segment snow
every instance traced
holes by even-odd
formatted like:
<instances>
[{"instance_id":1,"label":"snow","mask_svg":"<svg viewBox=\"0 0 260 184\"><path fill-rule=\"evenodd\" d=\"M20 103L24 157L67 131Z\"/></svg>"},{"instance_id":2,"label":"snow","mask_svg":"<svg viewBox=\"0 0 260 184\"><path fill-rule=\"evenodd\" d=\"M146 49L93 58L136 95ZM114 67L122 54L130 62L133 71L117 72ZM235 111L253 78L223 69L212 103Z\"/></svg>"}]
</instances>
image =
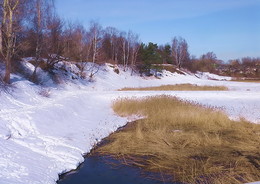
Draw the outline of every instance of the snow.
<instances>
[{"instance_id":1,"label":"snow","mask_svg":"<svg viewBox=\"0 0 260 184\"><path fill-rule=\"evenodd\" d=\"M111 108L111 103L118 98L123 97L141 97L165 94L211 106L221 109L234 119L244 118L255 123L260 123L260 85L256 83L245 83L228 81L228 78L209 74L201 74L200 78L194 75L182 75L163 71L161 79L153 78L141 77L136 74L132 75L130 70L124 72L120 69L119 75L113 71L113 66L107 64L102 66L94 77L92 82L85 82L82 80L72 80L58 86L48 80L48 87L42 88L29 82L20 76L12 75L13 84L15 87L11 93L0 93L0 180L0 184L55 184L58 179L58 174L74 169L84 160L83 155L91 150L94 145L119 127L125 125L129 119L116 116ZM115 91L124 87L135 87L156 86L164 84L179 84L182 83L190 83L200 85L226 85L231 91L211 91L207 92L197 91L188 92L182 91L145 91L141 92L127 91ZM65 65L67 71L77 69L73 66ZM30 64L24 61L27 68L32 69ZM39 70L46 79L47 74ZM209 75L211 79L219 79L217 80L207 80ZM75 73L69 76L74 76Z\"/></svg>"},{"instance_id":2,"label":"snow","mask_svg":"<svg viewBox=\"0 0 260 184\"><path fill-rule=\"evenodd\" d=\"M196 75L197 76L200 78L204 79L215 80L228 80L226 81L232 80L232 77L221 76L214 74L212 74L208 72L197 72Z\"/></svg>"}]
</instances>

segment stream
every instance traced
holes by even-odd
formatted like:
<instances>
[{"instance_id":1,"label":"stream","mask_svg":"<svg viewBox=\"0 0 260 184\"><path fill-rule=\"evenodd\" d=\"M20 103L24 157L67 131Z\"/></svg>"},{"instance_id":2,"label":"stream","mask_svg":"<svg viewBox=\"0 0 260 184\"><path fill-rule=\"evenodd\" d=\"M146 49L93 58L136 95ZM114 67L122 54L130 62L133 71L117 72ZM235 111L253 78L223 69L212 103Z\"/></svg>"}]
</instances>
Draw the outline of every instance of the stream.
<instances>
[{"instance_id":1,"label":"stream","mask_svg":"<svg viewBox=\"0 0 260 184\"><path fill-rule=\"evenodd\" d=\"M164 182L166 176L162 176L161 174L156 173L146 172L139 168L122 164L121 165L119 161L106 156L89 155L85 157L85 160L76 171L72 171L68 173L61 175L60 180L56 183L61 184L182 184L180 183Z\"/></svg>"}]
</instances>

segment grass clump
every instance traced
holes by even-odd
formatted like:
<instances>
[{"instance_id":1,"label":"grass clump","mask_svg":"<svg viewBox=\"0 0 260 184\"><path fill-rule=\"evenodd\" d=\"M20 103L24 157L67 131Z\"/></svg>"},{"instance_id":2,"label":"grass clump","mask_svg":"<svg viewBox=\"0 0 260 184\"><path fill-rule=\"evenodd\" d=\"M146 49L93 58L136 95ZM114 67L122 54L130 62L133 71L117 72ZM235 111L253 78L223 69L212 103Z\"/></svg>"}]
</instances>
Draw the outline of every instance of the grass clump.
<instances>
[{"instance_id":1,"label":"grass clump","mask_svg":"<svg viewBox=\"0 0 260 184\"><path fill-rule=\"evenodd\" d=\"M153 87L134 88L123 88L118 91L227 91L228 89L227 87L223 86L209 86L207 85L201 86L193 84L178 84L174 85L164 85Z\"/></svg>"},{"instance_id":2,"label":"grass clump","mask_svg":"<svg viewBox=\"0 0 260 184\"><path fill-rule=\"evenodd\" d=\"M140 167L142 167L150 171L161 172L173 176L173 181L177 181L186 183L211 184L242 183L260 180L260 126L256 124L252 124L243 120L239 121L232 121L222 112L184 101L181 101L173 97L165 96L149 97L142 99L120 99L113 104L114 111L121 116L127 116L137 114L147 117L130 124L123 129L112 134L107 140L107 144L97 148L97 152L104 155L112 155L119 158L123 158Z\"/></svg>"}]
</instances>

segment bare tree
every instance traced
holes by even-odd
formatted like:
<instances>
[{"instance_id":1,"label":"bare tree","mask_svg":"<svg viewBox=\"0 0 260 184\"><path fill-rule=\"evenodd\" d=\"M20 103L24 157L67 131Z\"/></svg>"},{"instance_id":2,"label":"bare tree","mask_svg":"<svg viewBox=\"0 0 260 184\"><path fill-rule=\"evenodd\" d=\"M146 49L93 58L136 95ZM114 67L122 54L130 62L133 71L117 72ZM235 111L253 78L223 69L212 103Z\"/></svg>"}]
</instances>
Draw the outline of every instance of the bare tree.
<instances>
[{"instance_id":1,"label":"bare tree","mask_svg":"<svg viewBox=\"0 0 260 184\"><path fill-rule=\"evenodd\" d=\"M89 40L91 41L92 55L92 63L95 63L99 54L100 49L102 44L102 37L103 31L101 25L99 23L92 21L90 24L90 28L88 34Z\"/></svg>"},{"instance_id":2,"label":"bare tree","mask_svg":"<svg viewBox=\"0 0 260 184\"><path fill-rule=\"evenodd\" d=\"M48 19L47 26L48 32L47 36L45 40L45 44L47 55L47 69L51 69L53 68L55 64L64 59L62 56L64 52L64 48L63 30L64 23L63 22L58 16L54 14L49 16L53 16Z\"/></svg>"},{"instance_id":3,"label":"bare tree","mask_svg":"<svg viewBox=\"0 0 260 184\"><path fill-rule=\"evenodd\" d=\"M182 65L189 56L188 47L188 45L185 39L181 37L174 37L174 39L172 41L172 56L178 68L181 68Z\"/></svg>"},{"instance_id":4,"label":"bare tree","mask_svg":"<svg viewBox=\"0 0 260 184\"><path fill-rule=\"evenodd\" d=\"M44 45L44 35L46 31L47 27L46 27L48 19L51 16L47 16L50 14L50 11L54 11L54 7L53 2L52 0L33 0L31 1L32 5L32 9L31 11L33 16L32 19L32 31L35 36L35 40L30 40L33 42L35 42L35 44L31 44L35 46L35 67L34 71L32 75L32 78L35 79L37 69L43 59L42 58L43 53L44 53L43 49Z\"/></svg>"},{"instance_id":5,"label":"bare tree","mask_svg":"<svg viewBox=\"0 0 260 184\"><path fill-rule=\"evenodd\" d=\"M125 72L126 69L126 66L128 61L127 60L127 43L126 36L126 32L121 32L120 35L119 39L120 43L120 48L122 55L121 55L123 67Z\"/></svg>"},{"instance_id":6,"label":"bare tree","mask_svg":"<svg viewBox=\"0 0 260 184\"><path fill-rule=\"evenodd\" d=\"M77 25L72 28L74 30L70 30L70 46L73 48L70 48L70 53L68 53L71 59L74 59L77 63L80 70L80 75L83 79L84 78L86 77L84 73L84 71L87 65L87 62L90 58L91 43L89 39L88 38L85 28L81 25Z\"/></svg>"},{"instance_id":7,"label":"bare tree","mask_svg":"<svg viewBox=\"0 0 260 184\"><path fill-rule=\"evenodd\" d=\"M76 61L76 62L80 62L84 60L90 59L86 56L89 55L89 52L86 53L85 50L86 52L85 48L87 44L90 45L88 42L87 37L86 31L84 27L82 25L78 24L69 24L69 25L64 31L64 42L65 46L64 51L64 55L69 58Z\"/></svg>"},{"instance_id":8,"label":"bare tree","mask_svg":"<svg viewBox=\"0 0 260 184\"><path fill-rule=\"evenodd\" d=\"M129 30L127 34L126 43L127 43L126 46L126 63L125 61L126 66L124 67L128 67L130 58L131 43L131 40L132 42L131 38L133 34L132 31Z\"/></svg>"},{"instance_id":9,"label":"bare tree","mask_svg":"<svg viewBox=\"0 0 260 184\"><path fill-rule=\"evenodd\" d=\"M207 53L202 55L201 58L201 59L205 60L216 61L217 59L217 57L215 53L213 52L207 52Z\"/></svg>"},{"instance_id":10,"label":"bare tree","mask_svg":"<svg viewBox=\"0 0 260 184\"><path fill-rule=\"evenodd\" d=\"M112 27L107 27L104 32L103 43L102 45L103 49L104 54L105 52L106 58L104 58L110 60L115 63L118 64L118 60L119 44L118 45L119 32L116 28Z\"/></svg>"},{"instance_id":11,"label":"bare tree","mask_svg":"<svg viewBox=\"0 0 260 184\"><path fill-rule=\"evenodd\" d=\"M4 82L6 83L10 83L11 65L15 52L16 46L16 34L18 30L17 26L18 18L19 18L18 14L20 13L19 10L21 1L19 0L3 0L2 2L1 0L2 7L2 11L1 9L2 14L1 21L1 45L0 50L1 54L5 61L6 71L5 70Z\"/></svg>"},{"instance_id":12,"label":"bare tree","mask_svg":"<svg viewBox=\"0 0 260 184\"><path fill-rule=\"evenodd\" d=\"M119 63L123 65L125 71L130 64L132 68L133 68L136 62L138 51L140 46L139 39L138 35L133 33L132 31L124 32L120 32L114 28L113 27L109 27L107 28L106 28L104 32L105 32L103 39L103 47L102 51L105 52L106 57L113 61L117 64L119 64Z\"/></svg>"},{"instance_id":13,"label":"bare tree","mask_svg":"<svg viewBox=\"0 0 260 184\"><path fill-rule=\"evenodd\" d=\"M65 24L64 31L64 56L68 58L72 59L74 54L73 51L74 45L74 39L73 37L75 26L72 22L68 22ZM72 52L73 54L71 54Z\"/></svg>"},{"instance_id":14,"label":"bare tree","mask_svg":"<svg viewBox=\"0 0 260 184\"><path fill-rule=\"evenodd\" d=\"M110 34L111 32L111 38L112 54L112 60L114 60L117 64L118 62L118 57L119 47L117 43L118 42L119 32L117 29L113 28L112 27Z\"/></svg>"},{"instance_id":15,"label":"bare tree","mask_svg":"<svg viewBox=\"0 0 260 184\"><path fill-rule=\"evenodd\" d=\"M2 13L3 9L2 7L0 17L1 17L0 30L0 53L3 53L3 37L2 33L3 29L3 23L4 19L2 14L3 12ZM1 6L3 6L2 4Z\"/></svg>"},{"instance_id":16,"label":"bare tree","mask_svg":"<svg viewBox=\"0 0 260 184\"><path fill-rule=\"evenodd\" d=\"M207 53L202 55L198 60L196 65L197 65L198 70L202 71L203 72L208 72L215 73L216 71L216 70L221 63L223 61L218 60L216 54L212 52L207 52Z\"/></svg>"},{"instance_id":17,"label":"bare tree","mask_svg":"<svg viewBox=\"0 0 260 184\"><path fill-rule=\"evenodd\" d=\"M137 56L140 46L139 36L130 31L128 34L128 41L130 50L129 53L131 61L131 66L133 72L133 69L136 64Z\"/></svg>"}]
</instances>

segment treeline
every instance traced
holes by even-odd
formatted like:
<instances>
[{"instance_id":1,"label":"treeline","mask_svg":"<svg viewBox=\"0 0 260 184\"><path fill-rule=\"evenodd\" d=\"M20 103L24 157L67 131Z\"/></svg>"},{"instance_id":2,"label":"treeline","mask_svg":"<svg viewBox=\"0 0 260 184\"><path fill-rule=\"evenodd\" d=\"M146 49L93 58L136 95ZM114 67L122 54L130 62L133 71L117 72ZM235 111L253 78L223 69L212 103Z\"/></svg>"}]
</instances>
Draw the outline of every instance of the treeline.
<instances>
[{"instance_id":1,"label":"treeline","mask_svg":"<svg viewBox=\"0 0 260 184\"><path fill-rule=\"evenodd\" d=\"M226 62L219 60L213 52L208 52L207 54L203 54L200 58L194 58L196 57L191 58L191 62L190 63L187 67L190 71L195 72L197 71L214 73L220 75L224 75L228 76L242 78L240 77L253 78L260 78L260 58L245 57L240 59L233 59Z\"/></svg>"},{"instance_id":2,"label":"treeline","mask_svg":"<svg viewBox=\"0 0 260 184\"><path fill-rule=\"evenodd\" d=\"M121 64L125 69L129 67L138 69L142 72L149 73L149 71L154 65L152 64L173 63L180 68L190 61L189 57L188 46L186 40L180 37L175 37L170 44L162 46L152 43L146 45L141 42L137 34L131 31L125 32L112 27L103 28L98 22L92 21L87 29L82 25L75 23L62 20L56 13L53 0L0 0L1 5L0 16L1 29L0 34L0 46L1 60L5 62L6 70L4 78L4 82L9 83L11 70L16 65L16 61L24 57L34 57L33 63L35 67L32 77L32 79L36 76L37 68L40 67L46 70L51 70L57 62L64 60L82 63L79 67L83 70L85 66L85 62L101 63L108 62L115 64Z\"/></svg>"},{"instance_id":3,"label":"treeline","mask_svg":"<svg viewBox=\"0 0 260 184\"><path fill-rule=\"evenodd\" d=\"M178 68L186 68L192 71L202 71L217 72L220 66L223 66L223 62L217 59L216 55L212 52L207 53L198 58L191 56L188 50L188 44L184 38L180 37L174 37L170 44L162 45L151 43L146 44L142 43L137 34L130 31L121 31L113 27L109 27L103 28L98 22L92 21L87 28L80 24L66 21L61 19L56 12L53 0L0 0L1 7L0 12L0 55L1 59L5 64L5 74L3 79L5 83L10 83L10 74L16 63L20 59L24 57L33 57L34 71L31 77L32 81L36 76L38 67L48 71L52 70L55 64L62 60L71 61L81 63L78 65L83 71L87 61L98 64L106 62L123 65L124 69L130 68L137 69L142 73L149 74L152 69L160 69L160 64L173 64ZM233 61L231 66L235 66Z\"/></svg>"},{"instance_id":4,"label":"treeline","mask_svg":"<svg viewBox=\"0 0 260 184\"><path fill-rule=\"evenodd\" d=\"M240 59L229 60L227 64L223 65L222 66L218 68L218 72L223 75L229 75L227 76L242 78L240 77L247 78L255 78L260 79L260 58L245 57Z\"/></svg>"},{"instance_id":5,"label":"treeline","mask_svg":"<svg viewBox=\"0 0 260 184\"><path fill-rule=\"evenodd\" d=\"M99 23L92 21L87 29L83 26L79 24L65 21L60 18L55 11L54 2L51 0L0 0L1 5L0 18L1 27L0 36L0 46L1 60L5 61L6 70L4 78L5 83L9 83L11 70L17 60L23 57L34 57L34 63L35 69L32 78L36 75L37 68L40 66L47 70L51 70L58 61L65 60L79 62L91 62L95 63L108 62L113 62L119 64L123 64L125 67L129 65L134 66L136 62L138 52L140 45L138 35L130 31L126 32L118 30L112 27L103 28Z\"/></svg>"}]
</instances>

